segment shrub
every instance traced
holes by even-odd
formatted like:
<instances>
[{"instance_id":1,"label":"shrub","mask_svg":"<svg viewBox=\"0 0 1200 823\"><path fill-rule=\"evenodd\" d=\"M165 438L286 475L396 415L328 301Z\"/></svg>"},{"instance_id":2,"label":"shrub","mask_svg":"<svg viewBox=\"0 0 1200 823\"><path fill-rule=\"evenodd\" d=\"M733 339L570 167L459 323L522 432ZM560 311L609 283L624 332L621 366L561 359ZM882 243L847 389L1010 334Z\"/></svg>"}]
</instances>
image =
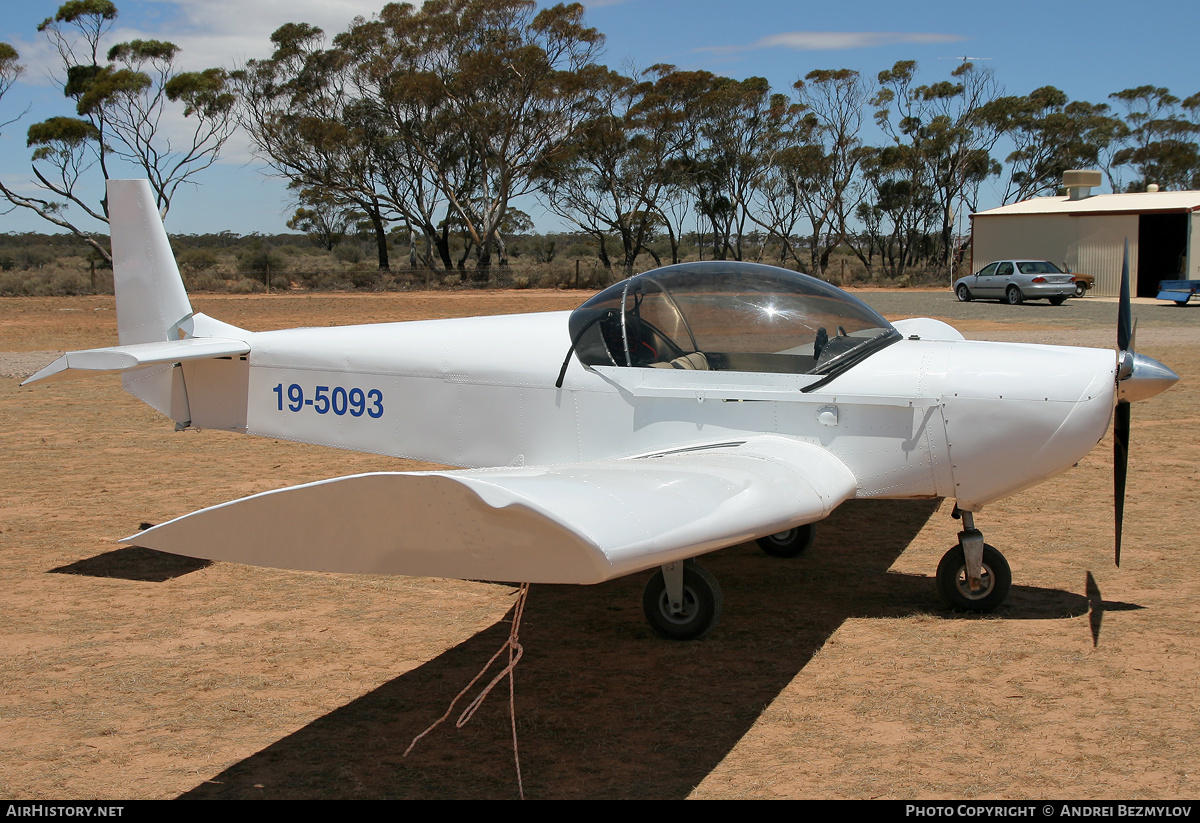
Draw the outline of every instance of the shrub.
<instances>
[{"instance_id":1,"label":"shrub","mask_svg":"<svg viewBox=\"0 0 1200 823\"><path fill-rule=\"evenodd\" d=\"M229 286L229 292L233 294L246 294L259 293L265 291L265 287L261 281L244 277L239 280L232 282Z\"/></svg>"},{"instance_id":2,"label":"shrub","mask_svg":"<svg viewBox=\"0 0 1200 823\"><path fill-rule=\"evenodd\" d=\"M60 272L50 277L50 292L55 295L76 295L87 294L91 292L90 277L80 272Z\"/></svg>"},{"instance_id":3,"label":"shrub","mask_svg":"<svg viewBox=\"0 0 1200 823\"><path fill-rule=\"evenodd\" d=\"M186 250L177 256L177 260L180 265L181 269L189 269L193 271L206 271L217 266L220 261L220 257L214 249L206 247L200 247Z\"/></svg>"},{"instance_id":4,"label":"shrub","mask_svg":"<svg viewBox=\"0 0 1200 823\"><path fill-rule=\"evenodd\" d=\"M217 274L209 273L185 273L183 276L186 288L190 291L226 291L226 281Z\"/></svg>"},{"instance_id":5,"label":"shrub","mask_svg":"<svg viewBox=\"0 0 1200 823\"><path fill-rule=\"evenodd\" d=\"M377 270L371 270L367 271L357 270L349 273L349 278L354 288L376 290L381 286L382 274Z\"/></svg>"},{"instance_id":6,"label":"shrub","mask_svg":"<svg viewBox=\"0 0 1200 823\"><path fill-rule=\"evenodd\" d=\"M267 271L280 272L286 271L288 267L288 258L276 249L268 246L261 246L245 250L239 253L238 257L237 272L244 274L255 274Z\"/></svg>"},{"instance_id":7,"label":"shrub","mask_svg":"<svg viewBox=\"0 0 1200 823\"><path fill-rule=\"evenodd\" d=\"M364 259L365 255L361 246L356 243L344 243L335 247L333 253L335 258L342 262L353 264L358 264Z\"/></svg>"}]
</instances>

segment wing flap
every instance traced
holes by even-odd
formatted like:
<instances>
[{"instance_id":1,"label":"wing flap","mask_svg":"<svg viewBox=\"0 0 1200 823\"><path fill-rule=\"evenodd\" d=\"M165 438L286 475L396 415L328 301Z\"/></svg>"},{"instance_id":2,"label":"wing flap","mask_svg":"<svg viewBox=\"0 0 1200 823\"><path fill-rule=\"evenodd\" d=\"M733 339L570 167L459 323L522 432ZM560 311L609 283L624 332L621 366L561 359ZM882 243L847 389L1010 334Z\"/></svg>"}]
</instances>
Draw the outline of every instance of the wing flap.
<instances>
[{"instance_id":1,"label":"wing flap","mask_svg":"<svg viewBox=\"0 0 1200 823\"><path fill-rule=\"evenodd\" d=\"M735 445L648 457L559 466L420 473L377 473L338 478L264 493L196 512L121 541L188 556L274 567L333 572L393 574L551 583L596 583L821 519L856 491L855 477L840 461L818 446L767 435Z\"/></svg>"}]
</instances>

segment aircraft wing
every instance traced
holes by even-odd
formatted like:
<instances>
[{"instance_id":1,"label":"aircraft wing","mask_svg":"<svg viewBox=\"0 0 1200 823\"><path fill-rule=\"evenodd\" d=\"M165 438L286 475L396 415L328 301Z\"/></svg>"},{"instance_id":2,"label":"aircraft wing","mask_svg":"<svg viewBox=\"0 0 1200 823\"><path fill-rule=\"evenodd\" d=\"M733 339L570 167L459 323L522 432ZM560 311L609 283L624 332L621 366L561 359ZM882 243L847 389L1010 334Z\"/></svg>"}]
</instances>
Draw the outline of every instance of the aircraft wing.
<instances>
[{"instance_id":1,"label":"aircraft wing","mask_svg":"<svg viewBox=\"0 0 1200 823\"><path fill-rule=\"evenodd\" d=\"M412 473L374 473L343 477L276 490L204 509L129 537L120 542L188 556L271 567L331 572L389 574L546 583L596 583L819 520L856 492L856 477L823 447L780 436L764 435L737 442L702 446L640 457L555 466Z\"/></svg>"}]
</instances>

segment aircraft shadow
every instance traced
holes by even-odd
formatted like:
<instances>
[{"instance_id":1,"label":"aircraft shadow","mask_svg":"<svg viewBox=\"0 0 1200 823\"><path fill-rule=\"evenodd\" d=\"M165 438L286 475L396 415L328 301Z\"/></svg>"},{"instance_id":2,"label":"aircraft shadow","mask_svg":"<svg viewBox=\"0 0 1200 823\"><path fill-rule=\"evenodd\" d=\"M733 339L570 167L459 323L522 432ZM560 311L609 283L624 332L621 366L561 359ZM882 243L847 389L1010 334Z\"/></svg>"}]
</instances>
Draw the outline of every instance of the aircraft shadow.
<instances>
[{"instance_id":1,"label":"aircraft shadow","mask_svg":"<svg viewBox=\"0 0 1200 823\"><path fill-rule=\"evenodd\" d=\"M182 576L209 566L212 561L187 557L140 547L125 547L113 550L66 565L50 569L48 573L67 574L108 578L116 578L139 582L162 582Z\"/></svg>"},{"instance_id":2,"label":"aircraft shadow","mask_svg":"<svg viewBox=\"0 0 1200 823\"><path fill-rule=\"evenodd\" d=\"M683 798L715 768L752 726L762 710L786 687L847 617L903 617L917 612L959 618L940 604L932 578L886 573L937 508L936 502L851 501L819 526L816 545L800 559L771 558L749 543L707 555L702 562L718 578L726 595L722 625L706 640L686 644L658 639L643 620L640 603L646 573L590 587L532 586L520 637L525 652L516 674L516 714L525 793L528 798ZM422 740L406 760L401 755L412 739L438 717L508 636L508 622L504 620L456 647L300 729L182 795L186 798L509 798L517 796L506 683L498 686L468 725L455 730L452 718ZM1003 609L1003 617L1038 619L1088 614L1088 597L1014 586L1012 606Z\"/></svg>"}]
</instances>

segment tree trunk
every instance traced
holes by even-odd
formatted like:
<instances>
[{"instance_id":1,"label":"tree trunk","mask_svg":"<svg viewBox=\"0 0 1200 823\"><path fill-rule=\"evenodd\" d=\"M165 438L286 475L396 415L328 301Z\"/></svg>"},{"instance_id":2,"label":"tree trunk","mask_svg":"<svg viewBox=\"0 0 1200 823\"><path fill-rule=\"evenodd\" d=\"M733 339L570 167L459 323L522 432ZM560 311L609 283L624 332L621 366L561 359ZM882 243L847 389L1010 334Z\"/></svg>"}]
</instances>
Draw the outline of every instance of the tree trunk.
<instances>
[{"instance_id":1,"label":"tree trunk","mask_svg":"<svg viewBox=\"0 0 1200 823\"><path fill-rule=\"evenodd\" d=\"M376 242L378 254L378 270L383 271L390 271L390 267L388 255L387 241L385 224L377 207L368 211L370 217L376 238Z\"/></svg>"}]
</instances>

